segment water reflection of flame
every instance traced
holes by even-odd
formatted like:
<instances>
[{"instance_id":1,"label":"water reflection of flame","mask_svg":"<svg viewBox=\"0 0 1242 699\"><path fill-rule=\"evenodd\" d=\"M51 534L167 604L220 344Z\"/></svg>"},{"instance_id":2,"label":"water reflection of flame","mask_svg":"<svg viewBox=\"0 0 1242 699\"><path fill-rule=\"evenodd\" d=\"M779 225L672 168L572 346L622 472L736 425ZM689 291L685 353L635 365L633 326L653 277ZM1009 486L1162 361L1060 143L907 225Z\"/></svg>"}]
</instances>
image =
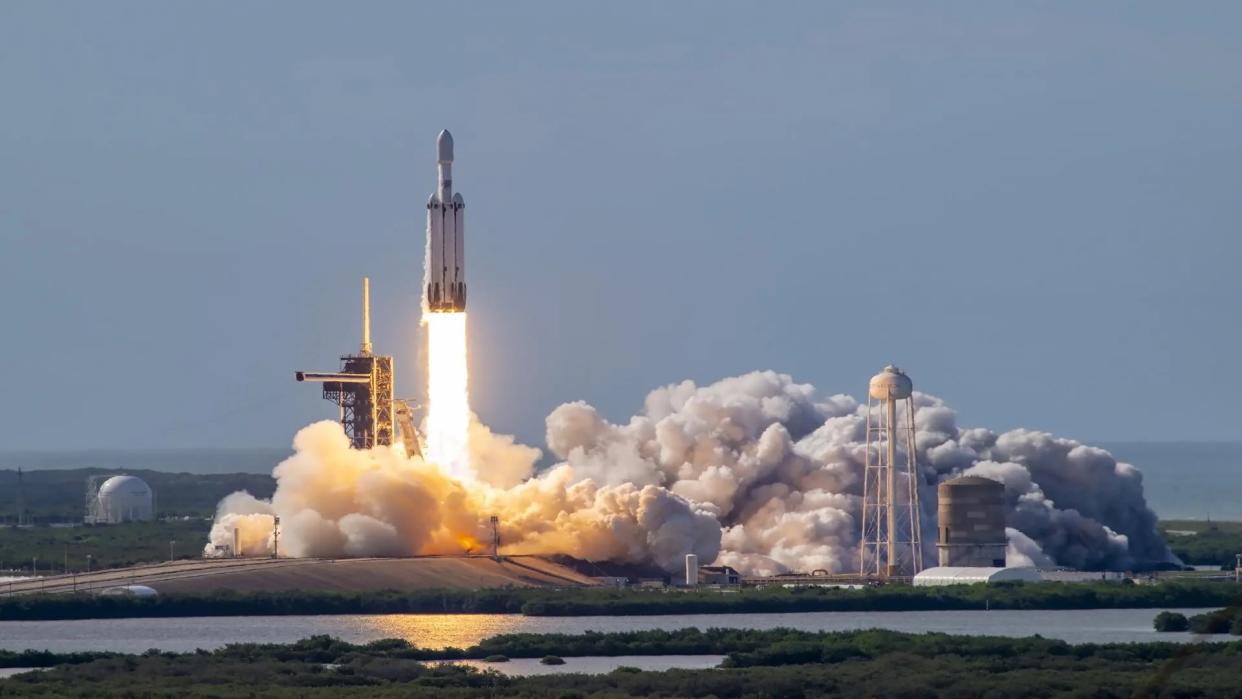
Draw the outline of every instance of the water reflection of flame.
<instances>
[{"instance_id":1,"label":"water reflection of flame","mask_svg":"<svg viewBox=\"0 0 1242 699\"><path fill-rule=\"evenodd\" d=\"M403 614L399 615L370 615L359 618L363 626L374 631L379 638L398 638L406 640L419 647L435 649L447 647L467 648L495 635L523 631L525 617L518 615L494 614L444 614L440 615L424 614Z\"/></svg>"}]
</instances>

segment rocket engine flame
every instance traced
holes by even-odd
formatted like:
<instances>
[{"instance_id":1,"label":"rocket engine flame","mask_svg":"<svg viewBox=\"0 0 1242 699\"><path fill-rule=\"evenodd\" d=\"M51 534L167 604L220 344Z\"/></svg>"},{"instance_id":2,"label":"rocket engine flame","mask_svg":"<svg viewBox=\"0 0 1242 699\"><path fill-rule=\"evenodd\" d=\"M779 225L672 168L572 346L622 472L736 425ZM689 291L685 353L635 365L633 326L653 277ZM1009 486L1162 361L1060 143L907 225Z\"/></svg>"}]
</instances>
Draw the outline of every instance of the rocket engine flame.
<instances>
[{"instance_id":1,"label":"rocket engine flame","mask_svg":"<svg viewBox=\"0 0 1242 699\"><path fill-rule=\"evenodd\" d=\"M454 479L468 482L474 480L475 474L471 466L468 441L470 418L468 387L466 313L432 313L423 315L428 347L428 411L425 428L428 460L439 465Z\"/></svg>"}]
</instances>

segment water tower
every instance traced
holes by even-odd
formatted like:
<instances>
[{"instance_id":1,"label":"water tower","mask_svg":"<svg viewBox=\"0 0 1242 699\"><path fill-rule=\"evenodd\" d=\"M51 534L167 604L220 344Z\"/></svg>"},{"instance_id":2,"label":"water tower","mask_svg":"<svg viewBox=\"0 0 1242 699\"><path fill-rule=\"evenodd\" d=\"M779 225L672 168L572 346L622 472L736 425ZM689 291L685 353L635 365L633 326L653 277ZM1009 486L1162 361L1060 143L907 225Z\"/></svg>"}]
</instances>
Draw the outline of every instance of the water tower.
<instances>
[{"instance_id":1,"label":"water tower","mask_svg":"<svg viewBox=\"0 0 1242 699\"><path fill-rule=\"evenodd\" d=\"M860 573L865 576L891 577L911 577L923 569L920 530L918 484L914 430L913 388L911 379L897 367L889 365L870 380L866 424L866 446L863 507L860 546Z\"/></svg>"}]
</instances>

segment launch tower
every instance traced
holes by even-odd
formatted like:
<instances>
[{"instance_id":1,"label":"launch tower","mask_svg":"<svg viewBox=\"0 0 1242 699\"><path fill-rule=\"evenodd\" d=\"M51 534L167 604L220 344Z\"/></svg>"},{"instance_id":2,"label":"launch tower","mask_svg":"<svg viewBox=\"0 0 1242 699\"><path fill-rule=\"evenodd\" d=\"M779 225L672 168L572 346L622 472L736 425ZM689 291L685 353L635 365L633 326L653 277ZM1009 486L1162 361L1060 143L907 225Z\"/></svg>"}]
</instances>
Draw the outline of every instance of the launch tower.
<instances>
[{"instance_id":1,"label":"launch tower","mask_svg":"<svg viewBox=\"0 0 1242 699\"><path fill-rule=\"evenodd\" d=\"M911 397L913 388L911 378L891 364L870 380L866 426L866 440L863 511L860 544L860 574L888 578L911 577L923 569L920 531L918 483L914 430L914 415Z\"/></svg>"},{"instance_id":2,"label":"launch tower","mask_svg":"<svg viewBox=\"0 0 1242 699\"><path fill-rule=\"evenodd\" d=\"M402 429L402 439L408 454L421 454L417 435L414 430L410 406L404 401L394 399L394 376L392 355L374 355L370 334L369 278L363 278L363 306L362 341L359 353L341 356L341 370L335 373L298 371L294 374L297 381L319 382L323 384L323 397L339 406L341 423L354 448L365 449L375 446L393 444L396 436L396 422L400 422Z\"/></svg>"}]
</instances>

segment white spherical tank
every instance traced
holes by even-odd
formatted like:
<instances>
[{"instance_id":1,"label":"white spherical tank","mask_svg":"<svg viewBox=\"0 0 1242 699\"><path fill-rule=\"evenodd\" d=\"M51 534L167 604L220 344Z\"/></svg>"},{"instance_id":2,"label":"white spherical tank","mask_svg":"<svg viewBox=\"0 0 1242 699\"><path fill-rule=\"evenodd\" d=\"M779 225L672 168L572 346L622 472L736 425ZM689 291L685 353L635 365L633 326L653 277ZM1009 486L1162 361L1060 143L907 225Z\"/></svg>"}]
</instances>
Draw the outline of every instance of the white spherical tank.
<instances>
[{"instance_id":1,"label":"white spherical tank","mask_svg":"<svg viewBox=\"0 0 1242 699\"><path fill-rule=\"evenodd\" d=\"M97 494L98 504L98 520L109 523L118 523L132 521L148 521L153 519L153 493L148 484L139 478L125 475L111 477L101 485Z\"/></svg>"},{"instance_id":2,"label":"white spherical tank","mask_svg":"<svg viewBox=\"0 0 1242 699\"><path fill-rule=\"evenodd\" d=\"M872 399L881 400L900 400L908 398L912 395L913 386L910 378L896 366L889 365L871 379L869 385L869 394Z\"/></svg>"}]
</instances>

